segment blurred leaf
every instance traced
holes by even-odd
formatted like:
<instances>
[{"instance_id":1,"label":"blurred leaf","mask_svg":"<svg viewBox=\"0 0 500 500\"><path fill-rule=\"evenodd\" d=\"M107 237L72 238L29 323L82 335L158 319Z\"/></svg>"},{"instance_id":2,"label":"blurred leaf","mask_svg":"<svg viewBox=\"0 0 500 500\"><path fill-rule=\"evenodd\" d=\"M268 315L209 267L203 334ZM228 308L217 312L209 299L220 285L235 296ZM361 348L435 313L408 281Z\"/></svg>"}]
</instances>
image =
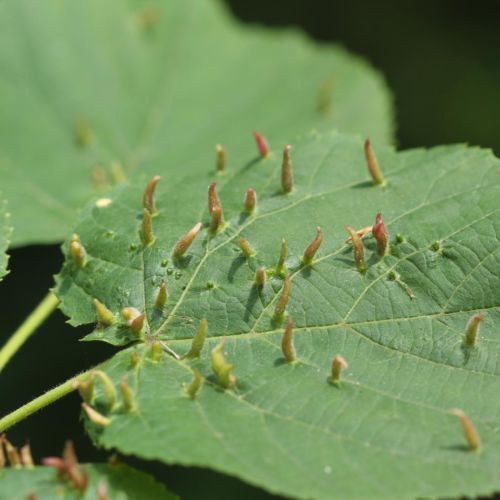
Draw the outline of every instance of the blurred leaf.
<instances>
[{"instance_id":1,"label":"blurred leaf","mask_svg":"<svg viewBox=\"0 0 500 500\"><path fill-rule=\"evenodd\" d=\"M67 499L90 500L101 499L98 495L99 483L102 491L107 491L107 500L141 500L145 499L176 500L176 496L166 490L164 486L156 483L152 477L125 465L83 464L84 469L88 475L88 485L84 493L78 492L66 478L59 479L53 467L38 466L32 469L0 469L0 479L1 483L0 500L24 500L32 498L39 500Z\"/></svg>"},{"instance_id":2,"label":"blurred leaf","mask_svg":"<svg viewBox=\"0 0 500 500\"><path fill-rule=\"evenodd\" d=\"M158 214L153 220L155 242L145 248L140 239L142 183L115 190L107 207L88 206L76 228L87 253L87 264L81 269L68 259L57 281L62 308L74 324L95 322L96 317L92 299L97 297L116 317L113 327L97 329L92 337L119 344L138 339L121 319L120 310L131 305L147 315L142 341L112 357L102 368L117 385L123 379L135 395L134 409L126 412L120 400L111 412L101 391L95 394L90 403L112 421L105 429L86 421L92 437L101 446L163 462L210 467L279 493L299 498L406 498L474 496L498 489L500 424L499 375L500 266L499 235L500 162L485 150L454 146L397 153L386 147L375 147L387 186L374 186L368 175L360 139L337 134L314 134L296 143L293 150L295 186L291 194L283 195L280 189L280 151L248 167L244 158L218 190L227 226L214 237L209 237L206 197L191 186L209 184L201 178L183 184L159 183L157 197ZM343 225L359 229L370 225L380 210L390 233L390 253L379 260L371 234L364 238L367 273L358 273ZM160 339L182 356L189 348L200 319L208 319L209 336L199 361L179 361L166 354L154 362L151 344ZM282 237L286 238L291 289L284 322L272 318L284 280L272 272L277 261ZM235 388L224 390L211 371L210 351L224 339L226 362L234 364ZM473 419L484 445L480 453L469 453L457 419L447 411L452 407L462 408ZM205 225L181 261L171 260L177 239L200 219ZM280 347L286 317L293 318L297 363L285 363ZM475 348L464 348L464 334L469 318L478 311L486 315ZM313 264L306 267L299 258L320 225L325 239ZM340 354L349 362L339 387L328 383L332 356ZM242 194L248 185L256 186L259 210L252 216L242 215ZM205 380L194 401L185 394L196 368ZM154 308L161 281L167 282L169 298L164 309ZM243 258L237 241L245 236L256 251L255 257ZM268 279L262 290L255 286L255 270L262 265L268 269ZM134 350L141 361L133 368L131 358Z\"/></svg>"},{"instance_id":3,"label":"blurred leaf","mask_svg":"<svg viewBox=\"0 0 500 500\"><path fill-rule=\"evenodd\" d=\"M195 3L175 0L135 1L118 0L75 2L20 0L6 0L0 4L0 89L3 103L0 118L0 176L5 194L10 201L15 228L14 245L54 242L64 239L78 209L93 197L102 196L110 186L137 169L164 172L179 178L210 171L215 165L215 144L224 142L231 166L238 155L256 151L250 134L259 129L273 142L280 142L312 128L335 127L390 142L393 128L391 100L382 77L364 62L335 46L317 46L295 30L273 32L256 27L248 29L233 21L219 2L206 0Z\"/></svg>"}]
</instances>

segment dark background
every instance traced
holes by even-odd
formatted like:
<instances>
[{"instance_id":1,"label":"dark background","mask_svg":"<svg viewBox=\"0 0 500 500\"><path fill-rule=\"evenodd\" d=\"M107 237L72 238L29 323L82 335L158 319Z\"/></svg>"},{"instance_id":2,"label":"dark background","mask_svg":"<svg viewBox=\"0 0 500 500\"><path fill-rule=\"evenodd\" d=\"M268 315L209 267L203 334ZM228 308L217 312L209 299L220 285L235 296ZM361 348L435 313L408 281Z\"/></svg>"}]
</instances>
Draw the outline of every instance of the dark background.
<instances>
[{"instance_id":1,"label":"dark background","mask_svg":"<svg viewBox=\"0 0 500 500\"><path fill-rule=\"evenodd\" d=\"M319 41L335 41L366 58L384 74L395 97L398 148L405 148L455 142L464 142L491 148L500 154L500 2L453 0L388 1L282 0L226 0L235 14L245 21L275 26L297 25ZM0 414L5 414L78 372L107 358L114 349L101 343L79 343L78 339L87 329L79 331L64 324L64 317L57 311L23 348L0 376ZM62 262L60 248L38 246L11 251L10 274L0 286L1 321L0 338L5 339L44 296ZM9 438L19 446L29 437L36 459L61 452L65 438L72 438L82 461L106 460L106 455L92 446L78 422L80 398L73 394L9 430ZM203 470L163 466L135 461L137 465L154 473L185 499L273 498L264 492L232 478Z\"/></svg>"}]
</instances>

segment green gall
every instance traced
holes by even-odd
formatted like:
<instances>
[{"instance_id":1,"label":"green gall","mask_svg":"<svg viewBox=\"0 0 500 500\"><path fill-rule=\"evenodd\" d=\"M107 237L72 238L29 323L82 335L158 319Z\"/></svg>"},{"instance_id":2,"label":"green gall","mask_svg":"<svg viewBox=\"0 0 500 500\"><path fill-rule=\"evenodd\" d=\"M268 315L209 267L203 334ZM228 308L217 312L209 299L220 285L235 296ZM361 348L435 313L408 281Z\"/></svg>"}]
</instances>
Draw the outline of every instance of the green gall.
<instances>
[{"instance_id":1,"label":"green gall","mask_svg":"<svg viewBox=\"0 0 500 500\"><path fill-rule=\"evenodd\" d=\"M228 389L234 387L236 383L236 378L231 372L234 367L234 365L228 363L225 359L223 350L225 342L224 340L214 348L211 352L211 363L212 369L217 378L218 382L223 388Z\"/></svg>"},{"instance_id":2,"label":"green gall","mask_svg":"<svg viewBox=\"0 0 500 500\"><path fill-rule=\"evenodd\" d=\"M217 172L221 173L225 171L226 165L226 152L224 147L220 144L216 145L216 168Z\"/></svg>"},{"instance_id":3,"label":"green gall","mask_svg":"<svg viewBox=\"0 0 500 500\"><path fill-rule=\"evenodd\" d=\"M119 387L123 403L123 408L125 412L129 412L135 408L135 399L134 394L132 390L128 385L125 378L122 378L120 382Z\"/></svg>"},{"instance_id":4,"label":"green gall","mask_svg":"<svg viewBox=\"0 0 500 500\"><path fill-rule=\"evenodd\" d=\"M201 319L198 328L194 336L190 349L184 358L188 359L192 359L197 358L200 356L205 340L208 328L208 324L206 319Z\"/></svg>"},{"instance_id":5,"label":"green gall","mask_svg":"<svg viewBox=\"0 0 500 500\"><path fill-rule=\"evenodd\" d=\"M364 144L364 148L365 156L369 172L372 178L374 184L381 186L385 184L385 182L377 159L371 145L370 139L366 139Z\"/></svg>"},{"instance_id":6,"label":"green gall","mask_svg":"<svg viewBox=\"0 0 500 500\"><path fill-rule=\"evenodd\" d=\"M100 427L106 427L111 423L111 419L107 418L87 404L88 403L82 402L82 408L91 422Z\"/></svg>"},{"instance_id":7,"label":"green gall","mask_svg":"<svg viewBox=\"0 0 500 500\"><path fill-rule=\"evenodd\" d=\"M201 373L197 370L195 369L193 372L194 377L188 388L187 387L186 392L191 399L194 399L199 391L202 385L203 381L203 377Z\"/></svg>"},{"instance_id":8,"label":"green gall","mask_svg":"<svg viewBox=\"0 0 500 500\"><path fill-rule=\"evenodd\" d=\"M109 326L113 324L116 320L114 314L102 303L97 299L93 300L96 312L98 324L101 326Z\"/></svg>"},{"instance_id":9,"label":"green gall","mask_svg":"<svg viewBox=\"0 0 500 500\"><path fill-rule=\"evenodd\" d=\"M345 227L350 236L353 249L355 263L358 270L361 274L366 273L366 265L364 255L364 249L361 237L359 235L355 230L348 226Z\"/></svg>"},{"instance_id":10,"label":"green gall","mask_svg":"<svg viewBox=\"0 0 500 500\"><path fill-rule=\"evenodd\" d=\"M250 245L247 239L243 237L242 236L239 240L239 245L242 252L245 257L248 258L256 254Z\"/></svg>"},{"instance_id":11,"label":"green gall","mask_svg":"<svg viewBox=\"0 0 500 500\"><path fill-rule=\"evenodd\" d=\"M161 310L163 309L166 304L168 297L168 293L165 281L163 279L158 290L157 296L155 300L155 308Z\"/></svg>"},{"instance_id":12,"label":"green gall","mask_svg":"<svg viewBox=\"0 0 500 500\"><path fill-rule=\"evenodd\" d=\"M291 160L290 155L291 145L288 145L284 148L283 155L281 173L281 181L282 189L283 193L287 194L291 192L293 188L293 178Z\"/></svg>"},{"instance_id":13,"label":"green gall","mask_svg":"<svg viewBox=\"0 0 500 500\"><path fill-rule=\"evenodd\" d=\"M141 234L144 245L147 246L153 243L154 239L152 224L152 216L150 212L145 207L143 210L143 214Z\"/></svg>"},{"instance_id":14,"label":"green gall","mask_svg":"<svg viewBox=\"0 0 500 500\"><path fill-rule=\"evenodd\" d=\"M111 379L104 371L100 370L93 370L91 373L92 378L100 380L103 387L104 393L108 408L111 409L115 406L116 400L116 391L113 383Z\"/></svg>"},{"instance_id":15,"label":"green gall","mask_svg":"<svg viewBox=\"0 0 500 500\"><path fill-rule=\"evenodd\" d=\"M282 338L281 346L283 355L287 362L292 362L296 360L296 354L293 343L293 323L291 319L289 319Z\"/></svg>"},{"instance_id":16,"label":"green gall","mask_svg":"<svg viewBox=\"0 0 500 500\"><path fill-rule=\"evenodd\" d=\"M257 287L261 287L265 284L266 280L266 270L264 266L260 266L256 271L255 280Z\"/></svg>"}]
</instances>

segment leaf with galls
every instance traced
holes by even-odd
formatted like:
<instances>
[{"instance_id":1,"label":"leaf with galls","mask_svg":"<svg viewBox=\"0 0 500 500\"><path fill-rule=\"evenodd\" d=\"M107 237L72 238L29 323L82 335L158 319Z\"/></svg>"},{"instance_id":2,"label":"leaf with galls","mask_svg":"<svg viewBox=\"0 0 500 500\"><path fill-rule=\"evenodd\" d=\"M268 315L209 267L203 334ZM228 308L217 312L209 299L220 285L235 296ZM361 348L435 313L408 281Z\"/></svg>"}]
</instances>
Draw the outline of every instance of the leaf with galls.
<instances>
[{"instance_id":1,"label":"leaf with galls","mask_svg":"<svg viewBox=\"0 0 500 500\"><path fill-rule=\"evenodd\" d=\"M333 133L287 139L281 144L272 141L268 158L253 162L255 150L219 175L213 167L213 147L206 151L207 177L179 183L164 170L155 192L154 242L146 246L141 243L142 195L150 176L137 179L113 194L113 202L104 210L88 205L74 229L86 251L85 267L75 267L65 243L66 264L57 279L57 293L72 324L92 324L97 320L93 298L106 305L115 320L110 326L99 325L90 337L122 345L132 343L99 368L114 382L117 398L112 410L100 380L85 404L110 422L84 418L93 440L102 447L166 462L210 467L293 498L414 498L476 496L500 489L498 471L500 464L499 333L500 315L500 162L487 151L459 146L400 152L372 143L386 185L375 186L367 168L362 139ZM224 208L224 224L211 233L206 189L216 179L219 202ZM482 442L479 452L472 454L452 408L460 408L469 418ZM293 144L294 190L283 194L281 179L283 146ZM351 241L346 242L345 224L361 232L365 273L358 272ZM145 316L140 337L133 334L120 313L127 306ZM177 260L171 257L178 240L200 220L198 234ZM371 231L377 213L383 214L384 232L389 241L381 258L379 243ZM463 341L475 315L485 316L472 348ZM242 199L250 185L258 194L258 209L246 213ZM133 410L125 411L119 389L124 379L133 394ZM162 282L168 287L168 297L161 309L155 305ZM202 320L207 319L202 338L198 333L196 356L188 355ZM256 252L248 258L239 245L243 236ZM276 272L283 238L286 242L281 272ZM293 344L283 335L293 319ZM321 237L310 249L315 233ZM152 356L152 345L160 355Z\"/></svg>"}]
</instances>

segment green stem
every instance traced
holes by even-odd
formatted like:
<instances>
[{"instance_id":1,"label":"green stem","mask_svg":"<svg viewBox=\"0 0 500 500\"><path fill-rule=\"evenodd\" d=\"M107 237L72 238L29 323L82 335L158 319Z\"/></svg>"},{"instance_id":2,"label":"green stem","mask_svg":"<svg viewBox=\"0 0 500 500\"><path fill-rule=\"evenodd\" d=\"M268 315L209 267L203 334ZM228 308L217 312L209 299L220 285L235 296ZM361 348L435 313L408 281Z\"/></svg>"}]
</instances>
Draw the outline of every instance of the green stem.
<instances>
[{"instance_id":1,"label":"green stem","mask_svg":"<svg viewBox=\"0 0 500 500\"><path fill-rule=\"evenodd\" d=\"M50 390L2 418L0 420L0 432L2 432L28 417L39 410L51 404L75 390L75 382L88 374L88 371L72 378Z\"/></svg>"},{"instance_id":2,"label":"green stem","mask_svg":"<svg viewBox=\"0 0 500 500\"><path fill-rule=\"evenodd\" d=\"M59 302L56 296L50 291L42 301L13 334L2 348L0 351L0 372L24 343L48 317L55 309Z\"/></svg>"}]
</instances>

